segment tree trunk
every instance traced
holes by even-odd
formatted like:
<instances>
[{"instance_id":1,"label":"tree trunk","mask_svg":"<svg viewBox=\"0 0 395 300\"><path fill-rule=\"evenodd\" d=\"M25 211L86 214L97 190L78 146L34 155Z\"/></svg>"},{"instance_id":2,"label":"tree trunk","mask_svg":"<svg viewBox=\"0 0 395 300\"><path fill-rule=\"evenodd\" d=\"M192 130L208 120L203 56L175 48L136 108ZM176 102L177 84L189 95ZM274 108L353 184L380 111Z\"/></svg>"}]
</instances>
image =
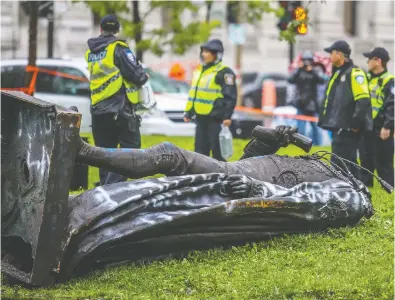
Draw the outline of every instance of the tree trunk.
<instances>
[{"instance_id":1,"label":"tree trunk","mask_svg":"<svg viewBox=\"0 0 395 300\"><path fill-rule=\"evenodd\" d=\"M29 54L28 61L28 65L31 66L36 66L37 50L37 37L38 15L38 9L40 2L33 1L29 3L31 9L30 13L29 26L29 48L28 52ZM33 74L32 72L28 72L26 78L26 87L29 87L30 82L32 78Z\"/></svg>"},{"instance_id":2,"label":"tree trunk","mask_svg":"<svg viewBox=\"0 0 395 300\"><path fill-rule=\"evenodd\" d=\"M48 58L53 58L54 38L54 3L52 0L52 2L50 5L50 12L47 17L48 19L48 31L47 42Z\"/></svg>"},{"instance_id":3,"label":"tree trunk","mask_svg":"<svg viewBox=\"0 0 395 300\"><path fill-rule=\"evenodd\" d=\"M135 42L137 46L139 43L142 39L142 30L140 14L139 9L139 2L135 0L133 2L132 0L133 14L133 25L134 23L136 27L135 38ZM143 60L143 53L141 49L136 48L136 60L142 62Z\"/></svg>"},{"instance_id":4,"label":"tree trunk","mask_svg":"<svg viewBox=\"0 0 395 300\"><path fill-rule=\"evenodd\" d=\"M209 23L210 21L210 16L212 5L212 1L206 1L207 10L206 13L206 22Z\"/></svg>"}]
</instances>

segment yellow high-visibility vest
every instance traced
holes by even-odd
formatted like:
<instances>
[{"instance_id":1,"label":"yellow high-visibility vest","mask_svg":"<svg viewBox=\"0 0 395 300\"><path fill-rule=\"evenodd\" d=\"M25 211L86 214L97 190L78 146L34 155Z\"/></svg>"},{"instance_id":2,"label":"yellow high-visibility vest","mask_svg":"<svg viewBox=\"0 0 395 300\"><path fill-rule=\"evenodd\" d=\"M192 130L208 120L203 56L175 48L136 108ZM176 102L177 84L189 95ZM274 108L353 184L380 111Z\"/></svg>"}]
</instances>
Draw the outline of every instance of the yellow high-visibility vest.
<instances>
[{"instance_id":1,"label":"yellow high-visibility vest","mask_svg":"<svg viewBox=\"0 0 395 300\"><path fill-rule=\"evenodd\" d=\"M121 89L123 85L125 86L127 98L133 104L137 104L139 101L139 94L138 89L134 84L127 81L122 78L119 68L115 65L114 60L115 49L118 44L127 47L127 44L121 41L115 41L107 46L107 47L100 52L96 53L92 53L90 50L86 51L85 57L88 64L88 68L90 71L90 80L91 100L92 106L102 101L107 99L117 93Z\"/></svg>"},{"instance_id":2,"label":"yellow high-visibility vest","mask_svg":"<svg viewBox=\"0 0 395 300\"><path fill-rule=\"evenodd\" d=\"M364 98L369 98L369 91L367 81L367 77L365 73L362 69L358 68L352 68L350 72L351 84L351 91L354 102ZM337 70L333 75L331 79L328 84L326 92L326 98L324 104L324 109L323 114L325 115L330 93L331 93L333 85L340 74L341 70ZM360 85L356 78L361 78L362 82L366 82ZM343 76L347 76L346 72Z\"/></svg>"},{"instance_id":3,"label":"yellow high-visibility vest","mask_svg":"<svg viewBox=\"0 0 395 300\"><path fill-rule=\"evenodd\" d=\"M185 111L189 111L193 108L196 114L205 115L209 115L213 108L215 101L220 98L224 97L221 91L222 87L214 81L218 73L219 72L227 67L220 62L217 64L203 71L203 66L200 65L195 71L193 75L191 87L190 92L189 90L188 100Z\"/></svg>"},{"instance_id":4,"label":"yellow high-visibility vest","mask_svg":"<svg viewBox=\"0 0 395 300\"><path fill-rule=\"evenodd\" d=\"M369 78L369 88L371 97L372 111L372 115L374 120L377 116L383 105L384 101L384 97L383 90L385 86L390 80L394 78L394 75L391 74L387 72L386 72L380 76L372 78Z\"/></svg>"}]
</instances>

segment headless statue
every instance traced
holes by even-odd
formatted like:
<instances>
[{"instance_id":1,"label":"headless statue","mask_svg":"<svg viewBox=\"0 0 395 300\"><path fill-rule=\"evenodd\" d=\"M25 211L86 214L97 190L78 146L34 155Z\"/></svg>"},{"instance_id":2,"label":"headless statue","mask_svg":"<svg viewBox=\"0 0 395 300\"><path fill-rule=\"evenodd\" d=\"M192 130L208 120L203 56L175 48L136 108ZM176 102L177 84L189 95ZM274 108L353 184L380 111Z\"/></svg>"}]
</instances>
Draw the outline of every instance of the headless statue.
<instances>
[{"instance_id":1,"label":"headless statue","mask_svg":"<svg viewBox=\"0 0 395 300\"><path fill-rule=\"evenodd\" d=\"M297 132L297 128L293 128L289 126L278 126L275 131L275 138L268 138L264 140L252 139L244 150L244 154L238 162L223 162L201 154L185 150L167 142L162 143L146 149L113 149L94 147L81 141L77 162L107 169L133 179L159 174L163 174L167 176L176 176L192 174L223 173L227 175L244 175L251 179L279 185L288 188L304 182L322 182L334 178L345 180L344 176L325 163L312 156L304 156L294 157L275 155L279 148L289 146L291 135Z\"/></svg>"}]
</instances>

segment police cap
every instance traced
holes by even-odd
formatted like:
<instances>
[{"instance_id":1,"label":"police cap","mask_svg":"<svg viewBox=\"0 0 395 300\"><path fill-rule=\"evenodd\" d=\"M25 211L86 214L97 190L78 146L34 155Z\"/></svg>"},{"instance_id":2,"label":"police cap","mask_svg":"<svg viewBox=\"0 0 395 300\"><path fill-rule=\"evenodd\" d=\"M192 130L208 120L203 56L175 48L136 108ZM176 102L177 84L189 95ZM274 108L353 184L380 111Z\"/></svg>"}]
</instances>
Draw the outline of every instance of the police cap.
<instances>
[{"instance_id":1,"label":"police cap","mask_svg":"<svg viewBox=\"0 0 395 300\"><path fill-rule=\"evenodd\" d=\"M323 49L327 52L330 53L334 50L341 52L346 56L349 56L351 53L351 49L349 45L346 41L342 40L339 40L334 43L329 47Z\"/></svg>"},{"instance_id":2,"label":"police cap","mask_svg":"<svg viewBox=\"0 0 395 300\"><path fill-rule=\"evenodd\" d=\"M114 15L108 15L104 17L103 17L100 23L100 27L105 31L115 32L119 31L120 24L116 16Z\"/></svg>"},{"instance_id":3,"label":"police cap","mask_svg":"<svg viewBox=\"0 0 395 300\"><path fill-rule=\"evenodd\" d=\"M385 49L381 47L376 47L370 52L364 52L363 55L368 58L372 58L376 57L381 59L382 61L387 62L391 59L390 58L389 54L386 49Z\"/></svg>"}]
</instances>

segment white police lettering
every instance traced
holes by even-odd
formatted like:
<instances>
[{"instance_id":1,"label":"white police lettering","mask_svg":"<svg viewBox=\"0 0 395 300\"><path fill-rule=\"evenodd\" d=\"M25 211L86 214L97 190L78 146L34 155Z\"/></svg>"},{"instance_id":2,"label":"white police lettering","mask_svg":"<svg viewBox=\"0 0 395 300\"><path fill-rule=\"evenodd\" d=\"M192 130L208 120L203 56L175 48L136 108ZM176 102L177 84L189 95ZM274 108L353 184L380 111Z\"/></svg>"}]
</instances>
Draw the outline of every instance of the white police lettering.
<instances>
[{"instance_id":1,"label":"white police lettering","mask_svg":"<svg viewBox=\"0 0 395 300\"><path fill-rule=\"evenodd\" d=\"M90 53L88 59L89 62L94 61L102 60L106 55L107 51L106 49L105 51L104 51L97 53Z\"/></svg>"},{"instance_id":2,"label":"white police lettering","mask_svg":"<svg viewBox=\"0 0 395 300\"><path fill-rule=\"evenodd\" d=\"M127 50L126 53L127 57L129 61L134 62L135 60L135 58L133 54L130 50Z\"/></svg>"},{"instance_id":3,"label":"white police lettering","mask_svg":"<svg viewBox=\"0 0 395 300\"><path fill-rule=\"evenodd\" d=\"M234 85L235 81L235 79L234 75L230 73L226 73L224 76L224 80L227 85Z\"/></svg>"},{"instance_id":4,"label":"white police lettering","mask_svg":"<svg viewBox=\"0 0 395 300\"><path fill-rule=\"evenodd\" d=\"M363 84L364 82L364 77L361 75L357 75L355 78L356 82L360 84Z\"/></svg>"},{"instance_id":5,"label":"white police lettering","mask_svg":"<svg viewBox=\"0 0 395 300\"><path fill-rule=\"evenodd\" d=\"M395 95L395 86L393 86L391 90L392 94Z\"/></svg>"}]
</instances>

